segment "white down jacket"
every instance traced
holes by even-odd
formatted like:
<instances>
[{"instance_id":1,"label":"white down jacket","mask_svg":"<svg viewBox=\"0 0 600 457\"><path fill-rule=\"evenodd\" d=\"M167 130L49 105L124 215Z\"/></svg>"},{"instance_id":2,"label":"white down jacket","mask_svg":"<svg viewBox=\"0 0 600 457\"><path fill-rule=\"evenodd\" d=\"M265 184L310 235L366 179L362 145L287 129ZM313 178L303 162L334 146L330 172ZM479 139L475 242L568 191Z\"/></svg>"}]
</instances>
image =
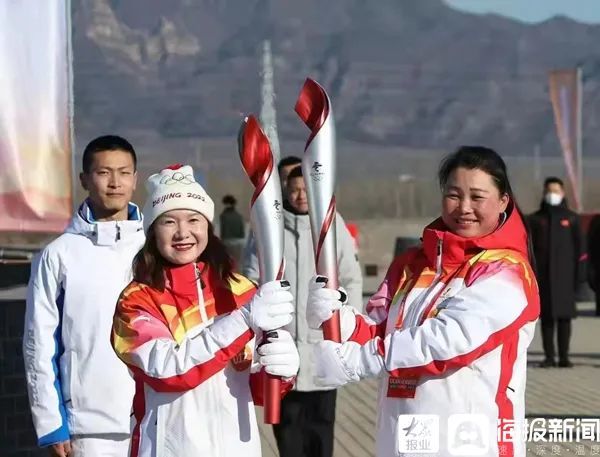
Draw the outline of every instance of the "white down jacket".
<instances>
[{"instance_id":1,"label":"white down jacket","mask_svg":"<svg viewBox=\"0 0 600 457\"><path fill-rule=\"evenodd\" d=\"M45 248L33 262L27 297L23 347L27 384L33 420L40 447L70 439L70 435L93 434L129 434L134 383L125 365L117 358L110 344L110 334L115 306L120 293L130 280L132 259L144 243L141 214L135 205L130 204L130 221L88 222L86 215L89 211L85 202L64 233Z\"/></svg>"}]
</instances>

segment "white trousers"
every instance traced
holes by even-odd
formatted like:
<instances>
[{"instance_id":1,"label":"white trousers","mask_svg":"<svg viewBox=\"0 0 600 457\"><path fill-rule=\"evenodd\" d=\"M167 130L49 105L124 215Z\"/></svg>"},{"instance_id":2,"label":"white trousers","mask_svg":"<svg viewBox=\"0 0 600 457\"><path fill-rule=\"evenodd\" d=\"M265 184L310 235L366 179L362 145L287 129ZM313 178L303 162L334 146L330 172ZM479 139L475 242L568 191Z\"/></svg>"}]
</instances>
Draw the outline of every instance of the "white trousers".
<instances>
[{"instance_id":1,"label":"white trousers","mask_svg":"<svg viewBox=\"0 0 600 457\"><path fill-rule=\"evenodd\" d=\"M129 454L129 446L130 440L129 436L120 434L105 434L101 435L77 435L71 437L71 445L72 451L69 457L127 457Z\"/></svg>"}]
</instances>

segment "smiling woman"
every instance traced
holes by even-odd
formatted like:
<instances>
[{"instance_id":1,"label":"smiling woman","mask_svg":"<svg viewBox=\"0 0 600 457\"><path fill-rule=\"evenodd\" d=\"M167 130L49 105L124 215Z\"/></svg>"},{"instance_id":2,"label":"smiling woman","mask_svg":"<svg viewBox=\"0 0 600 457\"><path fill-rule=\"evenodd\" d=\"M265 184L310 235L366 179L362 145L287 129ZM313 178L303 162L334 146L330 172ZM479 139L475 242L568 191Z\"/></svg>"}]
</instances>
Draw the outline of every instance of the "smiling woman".
<instances>
[{"instance_id":1,"label":"smiling woman","mask_svg":"<svg viewBox=\"0 0 600 457\"><path fill-rule=\"evenodd\" d=\"M394 259L380 287L366 305L368 318L341 307L340 314L346 321L354 319L354 332L343 344L326 341L318 344L314 353L317 375L324 387L334 388L369 377L381 377L380 385L376 455L382 457L412 455L411 439L407 438L410 427L423 425L432 416L440 429L432 433L434 439L418 450L442 457L473 454L489 456L506 455L524 457L527 452L521 440L508 439L496 432L499 422L508 421L515 426L514 436L521 436L524 413L527 348L532 339L540 308L537 285L530 263L527 231L512 192L504 161L493 149L477 146L463 146L442 161L438 176L442 193L441 216L424 229L421 245L404 252ZM315 329L341 305L316 284L310 290L307 315L324 317L311 323Z\"/></svg>"},{"instance_id":2,"label":"smiling woman","mask_svg":"<svg viewBox=\"0 0 600 457\"><path fill-rule=\"evenodd\" d=\"M146 242L134 260L134 279L121 295L114 316L112 340L116 354L130 368L138 387L134 401L135 426L132 432L131 456L171 455L200 456L261 456L260 441L253 405L262 403L262 384L265 373L284 377L282 394L290 388L299 366L299 357L290 334L280 328L292 321L293 306L289 285L282 281L267 282L257 292L255 285L244 277L233 272L233 263L221 241L213 232L214 203L200 184L195 181L193 169L189 166L173 165L149 177L147 185L148 198L143 211ZM259 362L251 366L265 369L250 375L251 361ZM254 337L264 340L255 351Z\"/></svg>"},{"instance_id":3,"label":"smiling woman","mask_svg":"<svg viewBox=\"0 0 600 457\"><path fill-rule=\"evenodd\" d=\"M183 209L172 210L160 216L156 223L155 231L157 247L159 252L166 261L176 265L183 265L193 262L201 256L207 246L208 238L208 222L206 218L196 211Z\"/></svg>"},{"instance_id":4,"label":"smiling woman","mask_svg":"<svg viewBox=\"0 0 600 457\"><path fill-rule=\"evenodd\" d=\"M439 173L439 181L443 192L442 207L442 219L450 231L462 237L469 238L484 236L495 230L506 218L506 209L511 198L514 202L514 196L507 179L506 170L502 162L494 160L496 156L495 152L487 148L465 146L442 162Z\"/></svg>"}]
</instances>

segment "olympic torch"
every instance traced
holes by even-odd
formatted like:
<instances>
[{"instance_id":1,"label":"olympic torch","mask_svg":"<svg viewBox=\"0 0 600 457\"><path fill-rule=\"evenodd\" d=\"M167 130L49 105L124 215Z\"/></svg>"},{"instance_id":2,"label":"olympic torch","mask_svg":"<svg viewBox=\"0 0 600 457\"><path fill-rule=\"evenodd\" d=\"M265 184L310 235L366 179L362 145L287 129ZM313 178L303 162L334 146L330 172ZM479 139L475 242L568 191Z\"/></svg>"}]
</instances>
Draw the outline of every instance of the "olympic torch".
<instances>
[{"instance_id":1,"label":"olympic torch","mask_svg":"<svg viewBox=\"0 0 600 457\"><path fill-rule=\"evenodd\" d=\"M283 247L284 228L283 224L281 186L278 175L274 169L273 156L268 140L255 117L249 116L243 121L238 137L238 147L242 166L255 188L250 205L250 222L257 246L259 265L260 284L282 278L284 266ZM267 379L264 385L264 423L269 424L278 424L280 419L280 403L281 381L279 377L266 374Z\"/></svg>"},{"instance_id":2,"label":"olympic torch","mask_svg":"<svg viewBox=\"0 0 600 457\"><path fill-rule=\"evenodd\" d=\"M295 111L311 131L305 147L305 152L302 162L302 169L305 180L309 207L309 213L317 274L328 276L327 288L338 289L337 247L336 240L336 204L334 192L336 179L336 158L335 127L330 100L324 89L312 79L307 78L296 103ZM339 312L335 312L333 316L322 325L325 340L341 342L341 336Z\"/></svg>"}]
</instances>

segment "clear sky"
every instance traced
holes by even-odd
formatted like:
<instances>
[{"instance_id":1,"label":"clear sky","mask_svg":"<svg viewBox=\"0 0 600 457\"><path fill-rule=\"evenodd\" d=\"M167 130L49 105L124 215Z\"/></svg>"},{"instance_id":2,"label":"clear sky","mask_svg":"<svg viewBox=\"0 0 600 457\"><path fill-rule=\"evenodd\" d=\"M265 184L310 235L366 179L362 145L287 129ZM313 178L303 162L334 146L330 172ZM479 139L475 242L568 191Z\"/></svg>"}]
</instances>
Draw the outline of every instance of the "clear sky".
<instances>
[{"instance_id":1,"label":"clear sky","mask_svg":"<svg viewBox=\"0 0 600 457\"><path fill-rule=\"evenodd\" d=\"M526 22L540 22L557 15L567 16L580 22L591 23L600 23L600 0L443 0L448 4L454 8L474 13L494 13L520 20Z\"/></svg>"}]
</instances>

